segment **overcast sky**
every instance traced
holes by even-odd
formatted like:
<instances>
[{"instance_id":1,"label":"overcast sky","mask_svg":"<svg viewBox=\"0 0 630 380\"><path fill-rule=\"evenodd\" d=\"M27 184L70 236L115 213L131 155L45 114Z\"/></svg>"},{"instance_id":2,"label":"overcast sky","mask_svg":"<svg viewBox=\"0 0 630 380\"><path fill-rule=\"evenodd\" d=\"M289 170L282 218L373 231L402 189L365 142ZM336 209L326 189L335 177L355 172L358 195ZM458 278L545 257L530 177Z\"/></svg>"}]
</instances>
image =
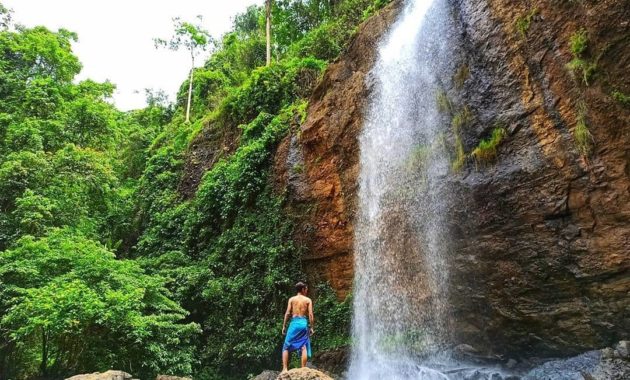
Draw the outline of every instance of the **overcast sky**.
<instances>
[{"instance_id":1,"label":"overcast sky","mask_svg":"<svg viewBox=\"0 0 630 380\"><path fill-rule=\"evenodd\" d=\"M14 21L27 26L44 25L54 30L62 27L78 33L79 41L74 47L74 51L84 66L79 78L89 78L99 81L111 80L118 87L113 99L120 109L125 110L144 107L144 88L162 89L168 93L172 101L180 85L187 75L190 67L190 57L185 51L175 52L164 49L156 50L153 41L155 37L170 38L173 29L172 18L177 17L193 21L196 15L203 15L203 25L216 39L231 27L234 15L243 11L251 4L262 4L263 0L75 0L0 0L5 6L14 10ZM199 64L205 61L197 58Z\"/></svg>"}]
</instances>

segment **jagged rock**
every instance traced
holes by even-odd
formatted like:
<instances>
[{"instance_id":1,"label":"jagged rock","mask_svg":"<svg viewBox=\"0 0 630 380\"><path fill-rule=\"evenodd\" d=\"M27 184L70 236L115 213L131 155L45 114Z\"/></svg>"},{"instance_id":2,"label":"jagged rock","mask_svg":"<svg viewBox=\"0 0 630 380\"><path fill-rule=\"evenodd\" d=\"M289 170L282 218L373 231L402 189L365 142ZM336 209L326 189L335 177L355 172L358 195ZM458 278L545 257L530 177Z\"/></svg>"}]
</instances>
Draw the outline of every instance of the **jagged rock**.
<instances>
[{"instance_id":1,"label":"jagged rock","mask_svg":"<svg viewBox=\"0 0 630 380\"><path fill-rule=\"evenodd\" d=\"M601 350L602 354L602 358L607 359L613 359L615 356L615 350L609 347L608 347Z\"/></svg>"},{"instance_id":2,"label":"jagged rock","mask_svg":"<svg viewBox=\"0 0 630 380\"><path fill-rule=\"evenodd\" d=\"M627 360L615 359L610 360L604 360L596 367L591 376L593 380L626 380L630 379L630 364Z\"/></svg>"},{"instance_id":3,"label":"jagged rock","mask_svg":"<svg viewBox=\"0 0 630 380\"><path fill-rule=\"evenodd\" d=\"M281 372L277 371L266 370L261 373L255 377L250 379L251 380L276 380Z\"/></svg>"},{"instance_id":4,"label":"jagged rock","mask_svg":"<svg viewBox=\"0 0 630 380\"><path fill-rule=\"evenodd\" d=\"M109 370L102 373L97 372L89 374L84 374L76 375L66 379L67 380L123 380L132 379L132 375L123 371L115 370Z\"/></svg>"},{"instance_id":5,"label":"jagged rock","mask_svg":"<svg viewBox=\"0 0 630 380\"><path fill-rule=\"evenodd\" d=\"M186 377L181 377L166 375L158 375L156 378L156 380L192 380L192 378Z\"/></svg>"},{"instance_id":6,"label":"jagged rock","mask_svg":"<svg viewBox=\"0 0 630 380\"><path fill-rule=\"evenodd\" d=\"M617 353L617 357L626 359L630 358L630 342L628 341L620 341L615 348L615 353Z\"/></svg>"},{"instance_id":7,"label":"jagged rock","mask_svg":"<svg viewBox=\"0 0 630 380\"><path fill-rule=\"evenodd\" d=\"M295 368L297 369L292 369L287 372L280 374L277 378L277 380L332 380L334 379L320 371L314 369L308 368Z\"/></svg>"},{"instance_id":8,"label":"jagged rock","mask_svg":"<svg viewBox=\"0 0 630 380\"><path fill-rule=\"evenodd\" d=\"M598 351L592 351L573 357L567 359L551 360L529 371L523 380L538 380L542 379L549 380L623 380L630 379L630 361L616 357L617 350L610 348L606 348ZM624 347L623 340L617 347Z\"/></svg>"},{"instance_id":9,"label":"jagged rock","mask_svg":"<svg viewBox=\"0 0 630 380\"><path fill-rule=\"evenodd\" d=\"M516 367L518 363L517 361L513 359L509 359L505 365L506 368L511 369L515 368Z\"/></svg>"},{"instance_id":10,"label":"jagged rock","mask_svg":"<svg viewBox=\"0 0 630 380\"><path fill-rule=\"evenodd\" d=\"M318 352L313 355L312 361L315 368L337 376L338 375L342 375L349 365L349 361L350 351L349 347L346 347L333 350Z\"/></svg>"}]
</instances>

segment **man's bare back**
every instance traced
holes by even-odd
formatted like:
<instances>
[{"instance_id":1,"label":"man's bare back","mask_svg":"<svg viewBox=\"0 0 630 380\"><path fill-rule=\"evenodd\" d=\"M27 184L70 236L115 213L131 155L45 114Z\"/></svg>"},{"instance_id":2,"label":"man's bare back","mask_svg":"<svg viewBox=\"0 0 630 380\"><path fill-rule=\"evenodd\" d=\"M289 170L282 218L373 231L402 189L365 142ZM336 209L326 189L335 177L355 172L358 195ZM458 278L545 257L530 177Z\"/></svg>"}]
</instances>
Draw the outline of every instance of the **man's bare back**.
<instances>
[{"instance_id":1,"label":"man's bare back","mask_svg":"<svg viewBox=\"0 0 630 380\"><path fill-rule=\"evenodd\" d=\"M293 317L304 316L308 316L312 303L311 298L307 297L300 294L290 298L288 308Z\"/></svg>"}]
</instances>

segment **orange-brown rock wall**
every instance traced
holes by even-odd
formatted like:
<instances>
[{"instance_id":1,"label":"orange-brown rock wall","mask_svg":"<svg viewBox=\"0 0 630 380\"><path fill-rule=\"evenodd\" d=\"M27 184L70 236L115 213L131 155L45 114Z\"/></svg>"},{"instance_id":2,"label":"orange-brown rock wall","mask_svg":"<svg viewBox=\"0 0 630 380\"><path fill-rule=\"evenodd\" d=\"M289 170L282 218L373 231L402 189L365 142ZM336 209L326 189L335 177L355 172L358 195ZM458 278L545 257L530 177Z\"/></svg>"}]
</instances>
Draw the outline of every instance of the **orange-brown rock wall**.
<instances>
[{"instance_id":1,"label":"orange-brown rock wall","mask_svg":"<svg viewBox=\"0 0 630 380\"><path fill-rule=\"evenodd\" d=\"M396 1L362 24L346 51L340 59L330 65L309 101L308 116L296 135L288 136L282 143L276 156L276 176L282 186L288 186L293 208L300 221L295 237L305 249L303 257L303 267L312 282L328 281L342 299L351 291L353 276L353 220L356 204L357 178L359 172L358 159L359 148L357 138L362 126L363 114L369 91L366 78L376 57L376 46L381 36L394 21L400 7L400 2Z\"/></svg>"}]
</instances>

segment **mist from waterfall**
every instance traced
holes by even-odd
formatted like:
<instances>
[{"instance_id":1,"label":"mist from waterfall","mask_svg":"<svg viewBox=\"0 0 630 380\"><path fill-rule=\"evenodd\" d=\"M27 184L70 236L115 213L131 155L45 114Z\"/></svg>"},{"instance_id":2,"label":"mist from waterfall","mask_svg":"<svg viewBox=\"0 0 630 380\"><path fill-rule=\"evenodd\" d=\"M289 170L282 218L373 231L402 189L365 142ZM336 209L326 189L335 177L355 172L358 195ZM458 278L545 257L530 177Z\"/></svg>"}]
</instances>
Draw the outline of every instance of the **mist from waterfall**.
<instances>
[{"instance_id":1,"label":"mist from waterfall","mask_svg":"<svg viewBox=\"0 0 630 380\"><path fill-rule=\"evenodd\" d=\"M451 60L448 41L451 33L446 0L409 0L391 29L381 42L376 63L368 79L371 95L360 140L360 170L357 220L355 230L355 272L352 357L348 377L353 380L390 379L448 379L435 369L426 363L447 359L439 356L449 341L448 274L446 258L448 250L448 233L444 227L448 202L448 190L445 179L451 168L443 119L436 104L436 95L440 87L440 70Z\"/></svg>"}]
</instances>

